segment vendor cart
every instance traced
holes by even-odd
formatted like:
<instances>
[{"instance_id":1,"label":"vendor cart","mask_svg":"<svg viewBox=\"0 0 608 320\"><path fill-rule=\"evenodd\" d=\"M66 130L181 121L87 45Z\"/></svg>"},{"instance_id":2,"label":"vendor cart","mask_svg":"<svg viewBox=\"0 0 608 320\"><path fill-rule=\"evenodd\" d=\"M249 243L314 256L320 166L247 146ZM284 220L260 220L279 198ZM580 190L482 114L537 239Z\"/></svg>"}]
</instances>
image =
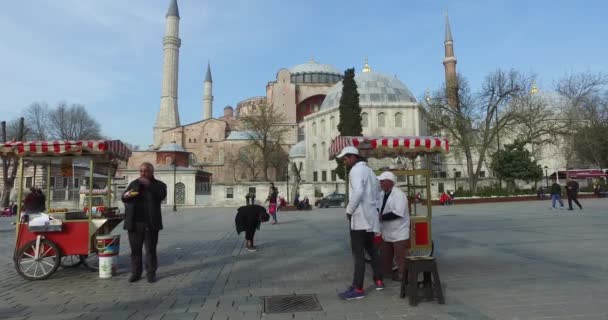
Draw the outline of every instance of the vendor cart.
<instances>
[{"instance_id":1,"label":"vendor cart","mask_svg":"<svg viewBox=\"0 0 608 320\"><path fill-rule=\"evenodd\" d=\"M382 164L382 167L375 168L377 174L386 170L393 172L397 177L397 184L408 196L408 201L410 217L410 256L432 256L434 249L431 230L432 207L431 202L431 173L432 157L449 152L449 144L447 139L439 137L405 136L393 137L379 137L367 136L363 137L349 136L338 136L333 140L329 151L330 159L334 159L345 146L353 146L357 148L362 156L368 158L381 159L390 158L390 165Z\"/></svg>"},{"instance_id":2,"label":"vendor cart","mask_svg":"<svg viewBox=\"0 0 608 320\"><path fill-rule=\"evenodd\" d=\"M15 267L20 276L28 280L43 280L51 276L61 265L69 267L82 264L94 270L97 262L96 236L109 234L124 218L119 212L118 208L104 207L104 210L95 210L93 203L94 177L107 177L105 193L109 204L111 197L111 179L115 174L120 161L127 161L131 154L130 150L119 140L92 140L88 141L50 141L8 142L0 144L0 154L18 159L18 177L17 182L18 204L14 258ZM72 208L67 208L65 203L60 207L52 208L52 176L74 177L74 163L78 163L79 168L88 167L88 203L85 211L77 199L72 203ZM26 166L46 169L45 194L46 204L41 206L42 210L24 210L24 172Z\"/></svg>"}]
</instances>

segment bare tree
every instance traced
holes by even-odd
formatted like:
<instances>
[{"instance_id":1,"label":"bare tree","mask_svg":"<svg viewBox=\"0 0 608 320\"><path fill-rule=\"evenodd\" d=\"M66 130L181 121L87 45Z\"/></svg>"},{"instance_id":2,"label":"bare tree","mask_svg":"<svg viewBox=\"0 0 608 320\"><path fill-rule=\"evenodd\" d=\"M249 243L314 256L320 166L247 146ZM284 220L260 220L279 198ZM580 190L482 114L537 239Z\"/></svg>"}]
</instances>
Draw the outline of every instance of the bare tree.
<instances>
[{"instance_id":1,"label":"bare tree","mask_svg":"<svg viewBox=\"0 0 608 320\"><path fill-rule=\"evenodd\" d=\"M73 104L69 106L65 103L59 103L56 109L51 111L49 117L50 125L49 132L51 137L62 140L89 140L102 139L100 124L90 116L83 105Z\"/></svg>"},{"instance_id":2,"label":"bare tree","mask_svg":"<svg viewBox=\"0 0 608 320\"><path fill-rule=\"evenodd\" d=\"M2 161L2 167L3 189L1 203L2 207L6 207L9 206L10 194L14 186L18 166L15 158L8 155L6 156L0 156ZM7 122L3 121L0 123L1 128L0 137L3 142L12 141L20 141L25 140L26 130L24 122L24 118L20 118L19 120L11 122L7 128Z\"/></svg>"},{"instance_id":3,"label":"bare tree","mask_svg":"<svg viewBox=\"0 0 608 320\"><path fill-rule=\"evenodd\" d=\"M466 164L469 188L472 192L476 192L479 175L485 161L488 152L497 142L497 134L513 123L516 118L513 110L510 106L511 100L525 93L529 85L529 80L515 70L506 71L498 70L486 77L479 94L472 94L466 80L459 75L458 82L458 104L453 107L449 105L446 90L439 90L434 97L425 101L429 116L429 127L435 133L445 132L452 141L453 150L464 155Z\"/></svg>"},{"instance_id":4,"label":"bare tree","mask_svg":"<svg viewBox=\"0 0 608 320\"><path fill-rule=\"evenodd\" d=\"M512 101L511 105L514 115L515 120L507 130L515 140L521 141L530 146L532 156L537 160L545 146L558 143L555 137L564 134L567 127L566 123L560 118L559 109L559 101L549 96L536 94L529 94L527 95L521 95Z\"/></svg>"},{"instance_id":5,"label":"bare tree","mask_svg":"<svg viewBox=\"0 0 608 320\"><path fill-rule=\"evenodd\" d=\"M264 161L261 150L255 146L251 145L250 146L246 146L239 149L238 159L238 163L242 169L243 168L248 171L250 176L251 180L255 181L262 172L263 166L260 164Z\"/></svg>"},{"instance_id":6,"label":"bare tree","mask_svg":"<svg viewBox=\"0 0 608 320\"><path fill-rule=\"evenodd\" d=\"M262 159L262 172L265 180L269 181L269 168L273 167L274 160L282 149L281 145L290 127L285 125L285 117L283 113L275 111L273 105L267 104L259 106L251 113L241 118L244 129L248 132L251 146L257 149L261 153Z\"/></svg>"},{"instance_id":7,"label":"bare tree","mask_svg":"<svg viewBox=\"0 0 608 320\"><path fill-rule=\"evenodd\" d=\"M50 111L46 103L39 103L37 102L32 104L24 111L24 115L27 126L29 128L29 132L28 139L41 141L44 140L49 140L50 118Z\"/></svg>"},{"instance_id":8,"label":"bare tree","mask_svg":"<svg viewBox=\"0 0 608 320\"><path fill-rule=\"evenodd\" d=\"M608 125L608 77L601 73L582 72L568 74L558 81L556 85L556 91L565 101L562 109L562 113L566 126L565 134L563 135L566 145L564 146L566 159L566 166L571 167L578 160L588 161L601 168L608 166Z\"/></svg>"}]
</instances>

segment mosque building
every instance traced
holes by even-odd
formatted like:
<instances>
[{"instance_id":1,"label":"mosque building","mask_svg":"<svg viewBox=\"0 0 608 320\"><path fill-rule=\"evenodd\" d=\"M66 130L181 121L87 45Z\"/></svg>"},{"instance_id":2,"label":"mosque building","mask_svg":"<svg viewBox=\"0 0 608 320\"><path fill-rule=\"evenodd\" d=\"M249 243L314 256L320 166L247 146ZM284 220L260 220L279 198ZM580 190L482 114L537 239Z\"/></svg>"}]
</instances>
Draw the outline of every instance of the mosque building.
<instances>
[{"instance_id":1,"label":"mosque building","mask_svg":"<svg viewBox=\"0 0 608 320\"><path fill-rule=\"evenodd\" d=\"M177 0L171 0L165 19L166 29L163 44L164 54L160 106L153 130L153 143L148 150L134 152L125 172L128 181L137 177L139 164L145 161L155 163L156 175L168 184L168 195L167 204L188 205L242 205L246 193L255 192L262 201L268 191L268 182L261 181L247 168L236 165L234 161L250 143L253 136L244 130L239 117L255 112L260 106L271 105L275 111L283 114L288 132L283 142L283 147L289 158L300 170L298 185L293 184L295 178L287 163L282 170L273 170L270 176L285 197L291 200L296 193L311 200L335 191L344 192L344 183L335 175L335 161L328 160L328 150L333 138L339 135L337 129L343 72L331 65L313 60L277 71L276 79L266 83L266 96L249 98L237 103L236 108L226 106L220 118L213 118L213 84L211 65L207 64L203 85L202 105L202 120L187 124L180 123L178 104L178 79L180 39L179 34L180 17ZM363 134L392 136L407 135L428 135L425 110L405 84L395 76L373 70L366 60L362 69L355 77L360 97ZM456 87L456 61L449 22L446 16L444 65L448 92ZM290 183L286 183L288 171Z\"/></svg>"}]
</instances>

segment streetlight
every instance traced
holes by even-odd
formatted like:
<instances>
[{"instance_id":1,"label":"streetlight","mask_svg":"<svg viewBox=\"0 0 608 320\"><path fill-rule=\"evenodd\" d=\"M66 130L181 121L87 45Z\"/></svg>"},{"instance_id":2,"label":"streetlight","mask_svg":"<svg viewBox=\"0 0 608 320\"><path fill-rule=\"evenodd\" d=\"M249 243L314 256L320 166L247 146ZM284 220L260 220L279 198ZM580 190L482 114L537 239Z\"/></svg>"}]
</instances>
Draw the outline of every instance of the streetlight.
<instances>
[{"instance_id":1,"label":"streetlight","mask_svg":"<svg viewBox=\"0 0 608 320\"><path fill-rule=\"evenodd\" d=\"M547 175L548 166L545 165L544 167L545 173L546 186L548 189L548 173Z\"/></svg>"},{"instance_id":2,"label":"streetlight","mask_svg":"<svg viewBox=\"0 0 608 320\"><path fill-rule=\"evenodd\" d=\"M453 168L453 172L454 186L454 191L455 193L457 188L456 185L456 170L457 172L456 168Z\"/></svg>"},{"instance_id":3,"label":"streetlight","mask_svg":"<svg viewBox=\"0 0 608 320\"><path fill-rule=\"evenodd\" d=\"M287 187L286 195L287 203L289 204L291 201L289 191L289 162L287 162L286 171L285 173L286 177L286 189Z\"/></svg>"},{"instance_id":4,"label":"streetlight","mask_svg":"<svg viewBox=\"0 0 608 320\"><path fill-rule=\"evenodd\" d=\"M174 152L174 157L172 161L173 171L173 211L175 212L177 211L176 200L176 171L177 163L175 158L175 154Z\"/></svg>"}]
</instances>

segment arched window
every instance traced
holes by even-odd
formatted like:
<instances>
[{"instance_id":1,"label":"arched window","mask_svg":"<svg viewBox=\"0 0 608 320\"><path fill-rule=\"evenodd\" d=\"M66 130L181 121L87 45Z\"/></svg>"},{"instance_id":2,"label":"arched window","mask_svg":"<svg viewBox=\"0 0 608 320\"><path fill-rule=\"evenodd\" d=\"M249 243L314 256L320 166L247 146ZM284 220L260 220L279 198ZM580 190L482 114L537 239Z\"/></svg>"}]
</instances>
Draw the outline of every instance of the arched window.
<instances>
[{"instance_id":1,"label":"arched window","mask_svg":"<svg viewBox=\"0 0 608 320\"><path fill-rule=\"evenodd\" d=\"M366 113L361 113L361 117L362 119L361 121L362 127L367 127L368 125L368 114Z\"/></svg>"},{"instance_id":2,"label":"arched window","mask_svg":"<svg viewBox=\"0 0 608 320\"><path fill-rule=\"evenodd\" d=\"M166 158L165 156L165 165L171 165L173 161L173 158L171 156L167 156Z\"/></svg>"},{"instance_id":3,"label":"arched window","mask_svg":"<svg viewBox=\"0 0 608 320\"><path fill-rule=\"evenodd\" d=\"M378 114L378 127L381 128L385 127L386 121L386 117L385 113L382 112Z\"/></svg>"},{"instance_id":4,"label":"arched window","mask_svg":"<svg viewBox=\"0 0 608 320\"><path fill-rule=\"evenodd\" d=\"M325 121L323 118L320 123L320 129L319 127L321 134L323 134L325 133Z\"/></svg>"},{"instance_id":5,"label":"arched window","mask_svg":"<svg viewBox=\"0 0 608 320\"><path fill-rule=\"evenodd\" d=\"M315 144L314 143L312 147L313 155L313 160L317 160L317 145Z\"/></svg>"},{"instance_id":6,"label":"arched window","mask_svg":"<svg viewBox=\"0 0 608 320\"><path fill-rule=\"evenodd\" d=\"M335 118L336 117L332 116L330 118L330 131L334 129L336 127Z\"/></svg>"},{"instance_id":7,"label":"arched window","mask_svg":"<svg viewBox=\"0 0 608 320\"><path fill-rule=\"evenodd\" d=\"M192 142L190 137L188 140L189 144L190 143Z\"/></svg>"},{"instance_id":8,"label":"arched window","mask_svg":"<svg viewBox=\"0 0 608 320\"><path fill-rule=\"evenodd\" d=\"M402 113L399 112L395 114L395 127L402 127L403 123L402 125L403 118L402 120Z\"/></svg>"},{"instance_id":9,"label":"arched window","mask_svg":"<svg viewBox=\"0 0 608 320\"><path fill-rule=\"evenodd\" d=\"M325 142L322 142L321 144L321 148L320 152L321 160L325 159L326 155L325 156L326 150L326 146Z\"/></svg>"},{"instance_id":10,"label":"arched window","mask_svg":"<svg viewBox=\"0 0 608 320\"><path fill-rule=\"evenodd\" d=\"M316 136L317 132L317 126L316 122L313 122L312 125L312 135L315 136Z\"/></svg>"}]
</instances>

